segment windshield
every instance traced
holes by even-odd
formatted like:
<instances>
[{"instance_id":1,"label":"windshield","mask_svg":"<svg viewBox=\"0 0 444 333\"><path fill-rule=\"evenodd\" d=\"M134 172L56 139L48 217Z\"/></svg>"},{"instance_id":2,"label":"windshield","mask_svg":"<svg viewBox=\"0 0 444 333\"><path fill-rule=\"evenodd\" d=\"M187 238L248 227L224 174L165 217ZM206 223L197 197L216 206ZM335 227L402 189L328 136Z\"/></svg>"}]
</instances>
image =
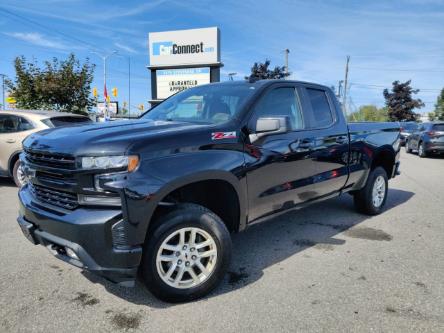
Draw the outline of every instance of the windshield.
<instances>
[{"instance_id":1,"label":"windshield","mask_svg":"<svg viewBox=\"0 0 444 333\"><path fill-rule=\"evenodd\" d=\"M59 116L57 117L49 118L40 120L44 123L44 124L51 128L56 127L69 126L84 123L91 123L92 121L90 118L86 117L81 117Z\"/></svg>"},{"instance_id":2,"label":"windshield","mask_svg":"<svg viewBox=\"0 0 444 333\"><path fill-rule=\"evenodd\" d=\"M433 130L435 131L444 132L444 123L442 124L437 124L433 125Z\"/></svg>"},{"instance_id":3,"label":"windshield","mask_svg":"<svg viewBox=\"0 0 444 333\"><path fill-rule=\"evenodd\" d=\"M402 124L401 122L401 127L408 131L415 131L418 127L419 126L415 123L406 123Z\"/></svg>"},{"instance_id":4,"label":"windshield","mask_svg":"<svg viewBox=\"0 0 444 333\"><path fill-rule=\"evenodd\" d=\"M145 119L171 121L194 122L198 123L213 124L226 122L236 116L242 108L244 104L255 91L254 87L249 84L241 83L243 84L232 84L224 85L218 84L201 86L189 89L172 96L142 116Z\"/></svg>"}]
</instances>

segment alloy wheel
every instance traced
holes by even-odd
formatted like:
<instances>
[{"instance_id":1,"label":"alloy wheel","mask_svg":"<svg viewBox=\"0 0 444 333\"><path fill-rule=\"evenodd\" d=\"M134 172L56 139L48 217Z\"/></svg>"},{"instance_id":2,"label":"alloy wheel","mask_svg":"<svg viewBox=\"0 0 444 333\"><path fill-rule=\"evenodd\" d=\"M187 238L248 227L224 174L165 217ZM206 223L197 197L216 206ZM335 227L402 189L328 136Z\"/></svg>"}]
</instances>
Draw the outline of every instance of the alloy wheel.
<instances>
[{"instance_id":1,"label":"alloy wheel","mask_svg":"<svg viewBox=\"0 0 444 333\"><path fill-rule=\"evenodd\" d=\"M175 288L184 289L195 287L201 284L209 278L213 272L216 266L217 256L217 248L215 240L209 233L202 229L194 227L190 227L177 230L170 234L162 243L157 253L156 260L156 265L157 271L161 279L167 284Z\"/></svg>"},{"instance_id":2,"label":"alloy wheel","mask_svg":"<svg viewBox=\"0 0 444 333\"><path fill-rule=\"evenodd\" d=\"M381 206L384 200L385 196L386 189L386 185L384 177L380 175L376 179L373 186L372 195L372 199L373 205L377 208Z\"/></svg>"}]
</instances>

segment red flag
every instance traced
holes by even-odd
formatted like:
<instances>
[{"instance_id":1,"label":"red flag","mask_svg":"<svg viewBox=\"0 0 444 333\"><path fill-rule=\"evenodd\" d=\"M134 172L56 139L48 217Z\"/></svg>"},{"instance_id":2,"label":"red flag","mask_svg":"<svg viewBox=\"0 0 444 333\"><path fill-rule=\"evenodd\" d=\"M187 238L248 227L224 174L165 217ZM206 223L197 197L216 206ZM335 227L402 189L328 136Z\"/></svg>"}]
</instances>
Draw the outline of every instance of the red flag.
<instances>
[{"instance_id":1,"label":"red flag","mask_svg":"<svg viewBox=\"0 0 444 333\"><path fill-rule=\"evenodd\" d=\"M108 98L108 97L106 85L105 83L104 88L104 94L105 102Z\"/></svg>"}]
</instances>

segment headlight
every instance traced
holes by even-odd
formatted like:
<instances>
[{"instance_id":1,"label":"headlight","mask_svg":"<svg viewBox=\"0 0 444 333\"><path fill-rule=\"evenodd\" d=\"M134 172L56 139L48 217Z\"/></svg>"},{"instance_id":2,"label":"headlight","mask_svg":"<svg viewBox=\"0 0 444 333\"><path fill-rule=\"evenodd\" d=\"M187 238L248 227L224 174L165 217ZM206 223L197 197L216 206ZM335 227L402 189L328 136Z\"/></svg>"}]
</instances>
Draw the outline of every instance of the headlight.
<instances>
[{"instance_id":1,"label":"headlight","mask_svg":"<svg viewBox=\"0 0 444 333\"><path fill-rule=\"evenodd\" d=\"M139 163L139 157L134 155L128 156L121 155L123 156L111 156L89 157L81 157L81 165L82 169L118 169L127 168L127 171L130 172L134 171L137 167Z\"/></svg>"}]
</instances>

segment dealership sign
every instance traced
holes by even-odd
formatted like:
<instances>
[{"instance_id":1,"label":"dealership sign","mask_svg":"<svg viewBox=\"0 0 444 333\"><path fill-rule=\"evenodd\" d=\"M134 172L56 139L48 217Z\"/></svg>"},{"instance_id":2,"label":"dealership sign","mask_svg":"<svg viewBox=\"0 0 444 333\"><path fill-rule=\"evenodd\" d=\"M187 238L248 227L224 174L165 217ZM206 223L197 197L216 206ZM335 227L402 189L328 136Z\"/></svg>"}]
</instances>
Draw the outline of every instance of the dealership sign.
<instances>
[{"instance_id":1,"label":"dealership sign","mask_svg":"<svg viewBox=\"0 0 444 333\"><path fill-rule=\"evenodd\" d=\"M219 43L219 29L215 27L210 28L196 29L173 31L149 33L149 50L150 66L161 66L189 65L210 64L220 62Z\"/></svg>"},{"instance_id":2,"label":"dealership sign","mask_svg":"<svg viewBox=\"0 0 444 333\"><path fill-rule=\"evenodd\" d=\"M178 92L198 85L210 83L210 68L187 68L183 69L156 70L157 84L157 95L159 99L164 99Z\"/></svg>"}]
</instances>

